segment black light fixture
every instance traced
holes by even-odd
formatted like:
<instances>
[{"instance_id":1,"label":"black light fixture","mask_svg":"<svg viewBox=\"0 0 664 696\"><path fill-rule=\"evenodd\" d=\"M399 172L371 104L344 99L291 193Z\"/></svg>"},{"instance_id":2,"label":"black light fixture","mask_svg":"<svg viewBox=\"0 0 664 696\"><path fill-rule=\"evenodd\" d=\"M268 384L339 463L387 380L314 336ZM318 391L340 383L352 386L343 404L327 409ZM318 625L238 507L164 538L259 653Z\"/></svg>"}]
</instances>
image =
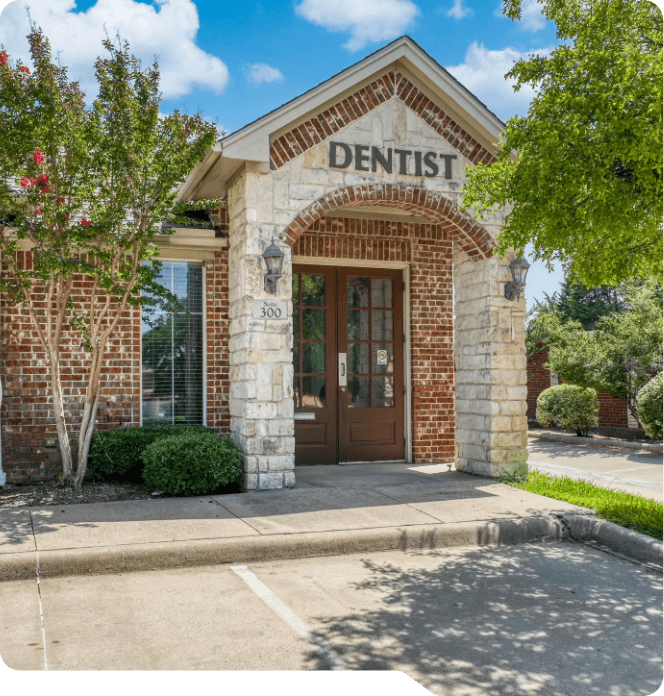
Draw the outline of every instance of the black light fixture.
<instances>
[{"instance_id":1,"label":"black light fixture","mask_svg":"<svg viewBox=\"0 0 664 696\"><path fill-rule=\"evenodd\" d=\"M282 276L282 266L284 254L274 241L264 250L263 257L266 263L267 271L264 280L264 288L266 292L275 295L277 294L277 282Z\"/></svg>"},{"instance_id":2,"label":"black light fixture","mask_svg":"<svg viewBox=\"0 0 664 696\"><path fill-rule=\"evenodd\" d=\"M514 281L505 285L505 297L510 300L514 301L519 299L526 285L526 278L530 264L523 256L518 259L513 260L509 267Z\"/></svg>"}]
</instances>

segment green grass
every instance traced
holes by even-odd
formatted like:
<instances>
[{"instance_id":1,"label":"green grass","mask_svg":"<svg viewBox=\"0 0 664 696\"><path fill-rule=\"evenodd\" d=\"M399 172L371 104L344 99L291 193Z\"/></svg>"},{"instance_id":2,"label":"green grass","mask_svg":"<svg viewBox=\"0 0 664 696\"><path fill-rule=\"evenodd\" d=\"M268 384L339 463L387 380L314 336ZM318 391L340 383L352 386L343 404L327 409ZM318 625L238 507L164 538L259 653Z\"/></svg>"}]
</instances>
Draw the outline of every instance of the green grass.
<instances>
[{"instance_id":1,"label":"green grass","mask_svg":"<svg viewBox=\"0 0 664 696\"><path fill-rule=\"evenodd\" d=\"M663 536L663 505L655 501L631 494L604 489L582 480L574 480L567 477L557 477L531 470L526 481L504 481L518 488L593 510L598 517L662 540Z\"/></svg>"}]
</instances>

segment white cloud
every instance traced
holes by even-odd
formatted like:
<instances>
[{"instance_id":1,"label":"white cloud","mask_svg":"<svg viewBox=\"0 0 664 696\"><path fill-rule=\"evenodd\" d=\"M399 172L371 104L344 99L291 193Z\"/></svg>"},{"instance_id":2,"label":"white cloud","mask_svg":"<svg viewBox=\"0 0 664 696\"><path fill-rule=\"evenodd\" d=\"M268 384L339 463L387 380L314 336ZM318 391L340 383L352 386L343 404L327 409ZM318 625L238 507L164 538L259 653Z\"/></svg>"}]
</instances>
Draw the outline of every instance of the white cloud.
<instances>
[{"instance_id":1,"label":"white cloud","mask_svg":"<svg viewBox=\"0 0 664 696\"><path fill-rule=\"evenodd\" d=\"M470 15L474 14L470 8L465 7L462 0L454 0L453 7L445 14L458 20Z\"/></svg>"},{"instance_id":2,"label":"white cloud","mask_svg":"<svg viewBox=\"0 0 664 696\"><path fill-rule=\"evenodd\" d=\"M248 66L247 71L247 77L248 81L254 84L266 84L274 82L280 82L284 80L284 77L280 70L264 63L256 63Z\"/></svg>"},{"instance_id":3,"label":"white cloud","mask_svg":"<svg viewBox=\"0 0 664 696\"><path fill-rule=\"evenodd\" d=\"M393 39L403 34L419 14L419 8L409 0L303 0L296 8L296 12L311 22L334 32L351 32L351 38L343 47L351 51L359 50L371 42L375 43Z\"/></svg>"},{"instance_id":4,"label":"white cloud","mask_svg":"<svg viewBox=\"0 0 664 696\"><path fill-rule=\"evenodd\" d=\"M546 19L542 13L543 6L536 1L538 0L523 0L521 8L522 12L521 21L523 30L534 32L538 31L544 28L546 23Z\"/></svg>"},{"instance_id":5,"label":"white cloud","mask_svg":"<svg viewBox=\"0 0 664 696\"><path fill-rule=\"evenodd\" d=\"M33 21L43 29L51 44L54 56L59 53L60 63L68 67L70 78L80 80L82 88L90 99L96 95L97 87L94 75L94 63L97 56L106 53L101 44L106 32L113 40L118 31L122 39L129 42L131 52L139 58L144 66L150 65L156 56L159 62L161 77L161 89L165 98L178 98L197 88L222 92L228 81L228 69L220 59L201 50L195 43L199 22L196 6L192 0L157 0L151 5L131 0L99 0L85 12L76 12L75 0L30 0L30 14ZM29 65L28 45L25 37L29 31L29 23L23 2L15 2L5 8L0 19L0 42L13 58L19 57Z\"/></svg>"},{"instance_id":6,"label":"white cloud","mask_svg":"<svg viewBox=\"0 0 664 696\"><path fill-rule=\"evenodd\" d=\"M519 92L513 91L514 80L507 80L504 76L512 67L517 60L527 59L530 54L547 55L554 49L550 48L537 49L523 53L509 47L502 50L488 50L475 42L467 50L464 63L454 66L450 66L446 69L492 111L505 121L516 115L525 115L536 91L527 86L522 86Z\"/></svg>"},{"instance_id":7,"label":"white cloud","mask_svg":"<svg viewBox=\"0 0 664 696\"><path fill-rule=\"evenodd\" d=\"M521 13L520 28L526 31L536 32L544 28L546 24L546 17L542 14L543 6L536 0L522 0L521 7ZM493 14L497 17L504 17L502 2L495 10Z\"/></svg>"}]
</instances>

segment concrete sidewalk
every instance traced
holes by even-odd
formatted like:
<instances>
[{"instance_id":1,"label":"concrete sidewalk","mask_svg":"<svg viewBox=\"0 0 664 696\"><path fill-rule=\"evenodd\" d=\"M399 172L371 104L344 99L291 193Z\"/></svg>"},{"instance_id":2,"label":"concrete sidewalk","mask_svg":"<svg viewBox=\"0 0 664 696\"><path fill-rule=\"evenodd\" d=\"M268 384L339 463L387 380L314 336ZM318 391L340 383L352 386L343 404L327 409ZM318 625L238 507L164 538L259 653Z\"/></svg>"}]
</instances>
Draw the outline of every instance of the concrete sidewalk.
<instances>
[{"instance_id":1,"label":"concrete sidewalk","mask_svg":"<svg viewBox=\"0 0 664 696\"><path fill-rule=\"evenodd\" d=\"M225 495L0 510L0 580L35 578L36 568L42 577L98 572L114 572L221 563L233 563L397 549L517 543L542 539L586 538L611 544L619 551L643 561L661 565L661 543L594 518L586 509L519 490L498 482L457 472L448 465L373 464L298 468L296 489Z\"/></svg>"}]
</instances>

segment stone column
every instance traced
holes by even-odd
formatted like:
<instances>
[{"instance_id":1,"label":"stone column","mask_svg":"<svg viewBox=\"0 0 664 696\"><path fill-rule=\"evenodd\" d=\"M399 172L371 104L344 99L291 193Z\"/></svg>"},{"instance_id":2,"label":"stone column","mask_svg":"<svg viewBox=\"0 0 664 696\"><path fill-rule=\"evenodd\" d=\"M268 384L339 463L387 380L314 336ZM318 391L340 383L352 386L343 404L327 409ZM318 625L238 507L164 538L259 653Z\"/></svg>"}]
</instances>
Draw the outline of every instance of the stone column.
<instances>
[{"instance_id":1,"label":"stone column","mask_svg":"<svg viewBox=\"0 0 664 696\"><path fill-rule=\"evenodd\" d=\"M486 476L519 476L527 473L527 404L525 334L525 297L513 302L504 298L504 287L512 278L509 266L515 254L506 254L502 260L499 256L473 261L457 246L454 259L455 299L455 383L456 469Z\"/></svg>"},{"instance_id":2,"label":"stone column","mask_svg":"<svg viewBox=\"0 0 664 696\"><path fill-rule=\"evenodd\" d=\"M274 225L260 221L264 214L262 201L270 200L260 188L268 183L264 174L245 171L237 180L229 192L229 311L230 321L229 360L231 435L242 453L244 489L273 489L294 486L294 452L292 339L291 266L290 248L282 242L278 243L285 253L284 275L279 282L276 296L265 292L263 285L264 271L263 252L273 239L278 241L278 231ZM288 320L253 319L253 303L255 299L283 300L288 302Z\"/></svg>"}]
</instances>

